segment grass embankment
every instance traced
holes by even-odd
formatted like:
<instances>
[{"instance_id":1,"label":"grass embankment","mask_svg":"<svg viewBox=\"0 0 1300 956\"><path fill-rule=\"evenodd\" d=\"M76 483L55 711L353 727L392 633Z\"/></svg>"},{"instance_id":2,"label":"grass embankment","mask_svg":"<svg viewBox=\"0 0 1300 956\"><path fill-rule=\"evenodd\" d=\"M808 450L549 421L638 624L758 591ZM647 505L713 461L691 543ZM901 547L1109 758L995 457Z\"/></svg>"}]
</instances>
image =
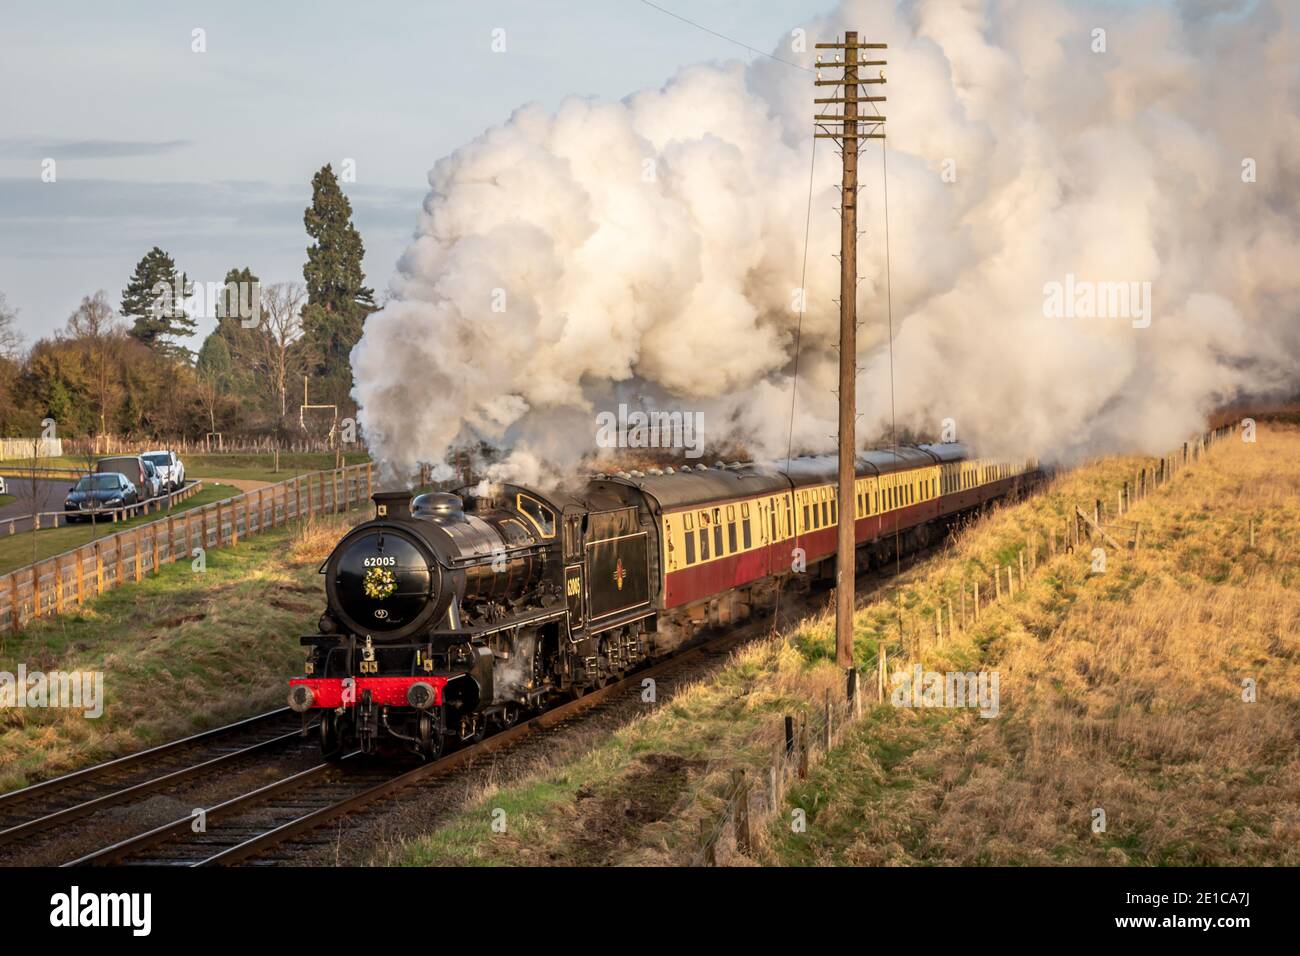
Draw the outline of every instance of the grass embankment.
<instances>
[{"instance_id":1,"label":"grass embankment","mask_svg":"<svg viewBox=\"0 0 1300 956\"><path fill-rule=\"evenodd\" d=\"M1230 440L1133 508L1125 520L1142 522L1144 548L1137 554L1110 555L1107 572L1091 576L1088 547L1041 562L1024 590L985 609L980 621L936 648L930 638L919 660L935 671L996 669L1000 676L1000 714L988 720L970 710L873 707L824 763L790 791L786 807L760 836L756 859L770 864L1295 863L1300 859L1300 752L1295 729L1300 712L1296 627L1300 620L1300 431L1269 429L1254 446ZM741 649L722 670L583 754L550 763L469 796L448 821L422 838L385 850L378 859L412 864L679 863L692 859L702 821L714 820L732 767L765 771L780 735L779 717L806 709L843 684L832 662L833 618L822 614L788 634ZM891 643L894 667L911 668L916 634L934 634L929 608L1010 563L1025 541L1061 532L1073 505L1113 499L1119 485L1147 462L1121 457L1063 474L1036 498L998 511L968 529L950 552L900 576L855 615L858 663L872 669L880 641ZM807 812L807 833L789 832L790 809ZM908 629L908 654L899 653L899 608ZM506 833L492 832L493 809L507 812ZM1257 682L1258 702L1241 700L1246 677ZM1091 832L1096 808L1106 811L1106 831ZM1249 547L1247 521L1255 520L1256 545Z\"/></svg>"},{"instance_id":2,"label":"grass embankment","mask_svg":"<svg viewBox=\"0 0 1300 956\"><path fill-rule=\"evenodd\" d=\"M0 790L6 790L283 705L287 676L299 669L302 657L297 636L313 631L324 601L317 569L351 517L341 516L245 538L238 547L207 551L205 573L196 573L188 562L165 565L159 574L107 593L73 613L33 623L17 635L0 634L0 670L14 675L20 662L31 671L101 671L104 676L104 715L88 720L79 709L0 709Z\"/></svg>"},{"instance_id":3,"label":"grass embankment","mask_svg":"<svg viewBox=\"0 0 1300 956\"><path fill-rule=\"evenodd\" d=\"M1105 573L1091 574L1086 554L1063 556L1040 569L1025 592L995 607L965 639L925 659L928 670L991 668L1000 674L1001 715L988 721L968 712L880 708L790 796L789 805L808 810L807 834L775 825L762 859L781 864L979 864L1294 865L1300 861L1300 664L1297 660L1300 590L1300 431L1270 428L1252 445L1229 439L1125 517L1144 526L1141 552L1110 557ZM1010 509L964 546L996 547L998 527L1022 527L1047 502ZM918 583L932 592L963 569L949 561ZM1256 702L1245 701L1246 681L1254 682ZM1093 832L1098 810L1105 812L1104 830Z\"/></svg>"},{"instance_id":4,"label":"grass embankment","mask_svg":"<svg viewBox=\"0 0 1300 956\"><path fill-rule=\"evenodd\" d=\"M305 473L335 469L336 455L331 452L313 453L284 453L280 454L279 471L274 470L274 456L270 453L239 453L185 454L181 455L187 478L246 479L273 482L282 481ZM89 459L85 456L59 456L39 459L38 467L68 469L83 473L93 469L94 462L100 455ZM31 467L31 460L0 460L0 473L19 475ZM345 452L343 459L344 465L354 465L370 460L366 451Z\"/></svg>"},{"instance_id":5,"label":"grass embankment","mask_svg":"<svg viewBox=\"0 0 1300 956\"><path fill-rule=\"evenodd\" d=\"M111 521L86 522L43 528L37 532L23 531L11 535L7 533L8 521L0 521L0 574L5 574L15 569L74 549L97 539L134 527L241 494L239 490L228 485L205 484L200 491L169 509L137 515L115 523Z\"/></svg>"}]
</instances>

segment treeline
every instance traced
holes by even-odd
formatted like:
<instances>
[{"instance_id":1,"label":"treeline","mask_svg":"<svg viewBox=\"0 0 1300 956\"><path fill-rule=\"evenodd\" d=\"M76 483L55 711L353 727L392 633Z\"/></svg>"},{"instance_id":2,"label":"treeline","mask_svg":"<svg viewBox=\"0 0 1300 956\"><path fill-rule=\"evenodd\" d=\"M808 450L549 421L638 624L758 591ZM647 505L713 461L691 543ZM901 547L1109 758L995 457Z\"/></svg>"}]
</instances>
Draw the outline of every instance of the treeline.
<instances>
[{"instance_id":1,"label":"treeline","mask_svg":"<svg viewBox=\"0 0 1300 956\"><path fill-rule=\"evenodd\" d=\"M303 217L310 243L301 281L263 285L252 266L231 267L220 285L200 286L191 280L164 249L153 247L137 264L116 305L104 290L85 296L61 329L25 348L15 329L15 312L0 291L0 433L11 436L39 434L44 420L53 419L60 437L106 436L199 438L211 431L233 436L276 434L284 438L300 435L299 416L304 375L308 378L310 404L338 406L339 420L355 415L349 355L375 305L372 290L364 285L362 239L351 221L351 208L328 164L313 177L313 198ZM196 351L190 348L198 314L216 316L217 325ZM315 418L322 429L329 428L329 412Z\"/></svg>"}]
</instances>

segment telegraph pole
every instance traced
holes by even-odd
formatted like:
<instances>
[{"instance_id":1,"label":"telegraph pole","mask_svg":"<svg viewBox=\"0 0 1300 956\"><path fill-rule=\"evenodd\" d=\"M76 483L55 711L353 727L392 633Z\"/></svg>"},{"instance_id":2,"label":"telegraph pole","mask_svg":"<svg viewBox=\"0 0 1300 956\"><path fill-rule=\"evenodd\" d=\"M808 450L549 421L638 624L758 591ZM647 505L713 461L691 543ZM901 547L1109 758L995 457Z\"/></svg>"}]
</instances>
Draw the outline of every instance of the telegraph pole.
<instances>
[{"instance_id":1,"label":"telegraph pole","mask_svg":"<svg viewBox=\"0 0 1300 956\"><path fill-rule=\"evenodd\" d=\"M814 99L815 105L830 104L828 112L815 114L818 130L814 137L837 140L842 156L840 284L838 497L837 518L836 653L837 664L846 669L848 697L854 696L856 672L853 668L853 617L855 608L856 446L855 436L856 392L857 181L857 163L861 140L884 139L882 115L858 115L859 103L884 102L885 96L862 96L859 86L885 83L883 69L874 76L859 77L859 67L884 67L885 60L859 60L860 51L887 49L884 43L859 43L857 31L847 31L843 42L815 44L817 49L837 50L834 62L823 63L818 55L815 85L836 87L834 96ZM822 79L821 69L842 70L841 78Z\"/></svg>"}]
</instances>

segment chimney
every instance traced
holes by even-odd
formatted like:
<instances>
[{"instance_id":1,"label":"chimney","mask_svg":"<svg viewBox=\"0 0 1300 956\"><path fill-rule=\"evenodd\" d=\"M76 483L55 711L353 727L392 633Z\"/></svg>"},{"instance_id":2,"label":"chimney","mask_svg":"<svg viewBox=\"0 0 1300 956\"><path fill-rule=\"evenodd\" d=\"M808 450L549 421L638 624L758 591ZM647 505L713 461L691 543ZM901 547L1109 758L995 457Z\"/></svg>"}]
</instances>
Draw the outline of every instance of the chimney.
<instances>
[{"instance_id":1,"label":"chimney","mask_svg":"<svg viewBox=\"0 0 1300 956\"><path fill-rule=\"evenodd\" d=\"M410 490L397 490L395 491L383 491L375 493L372 498L376 508L375 519L391 518L409 518L411 514L410 510L411 494Z\"/></svg>"}]
</instances>

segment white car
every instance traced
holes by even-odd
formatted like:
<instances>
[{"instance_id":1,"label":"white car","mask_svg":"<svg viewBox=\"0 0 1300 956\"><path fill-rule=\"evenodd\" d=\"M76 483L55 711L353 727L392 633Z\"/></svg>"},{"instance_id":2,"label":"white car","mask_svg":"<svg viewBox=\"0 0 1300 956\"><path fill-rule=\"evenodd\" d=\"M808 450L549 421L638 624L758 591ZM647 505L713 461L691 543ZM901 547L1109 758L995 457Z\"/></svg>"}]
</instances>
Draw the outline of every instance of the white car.
<instances>
[{"instance_id":1,"label":"white car","mask_svg":"<svg viewBox=\"0 0 1300 956\"><path fill-rule=\"evenodd\" d=\"M183 463L177 454L169 450L156 450L143 453L140 457L151 463L157 471L162 483L162 490L164 494L180 489L185 484L185 473Z\"/></svg>"},{"instance_id":2,"label":"white car","mask_svg":"<svg viewBox=\"0 0 1300 956\"><path fill-rule=\"evenodd\" d=\"M0 477L0 495L7 494L7 488L5 480L2 475Z\"/></svg>"}]
</instances>

